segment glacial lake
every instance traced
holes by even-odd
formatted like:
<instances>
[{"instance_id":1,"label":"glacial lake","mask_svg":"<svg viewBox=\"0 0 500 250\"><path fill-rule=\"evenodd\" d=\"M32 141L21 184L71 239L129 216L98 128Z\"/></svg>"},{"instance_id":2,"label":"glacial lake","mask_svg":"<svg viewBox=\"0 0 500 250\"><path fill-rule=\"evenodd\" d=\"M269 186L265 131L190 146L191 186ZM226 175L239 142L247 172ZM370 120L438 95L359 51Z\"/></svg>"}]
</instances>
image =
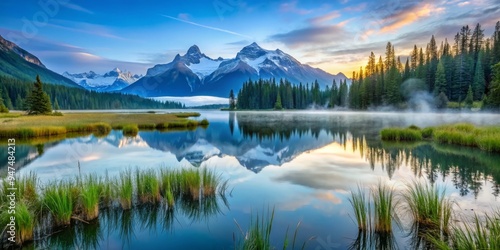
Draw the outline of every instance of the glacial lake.
<instances>
[{"instance_id":1,"label":"glacial lake","mask_svg":"<svg viewBox=\"0 0 500 250\"><path fill-rule=\"evenodd\" d=\"M47 142L34 146L17 143L16 154L18 173L35 172L42 182L74 177L79 174L93 173L115 175L126 168L175 168L198 167L212 169L230 182L225 199L218 198L206 204L185 205L170 211L161 206L142 206L123 212L120 208L101 211L98 221L90 224L79 223L58 233L34 241L26 248L67 249L233 249L242 238L242 232L249 228L252 216L261 215L269 209L276 209L271 240L276 249L282 248L287 228L291 236L300 221L295 247L299 250L306 241L305 249L348 249L356 242L358 231L348 199L350 191L361 185L368 188L380 182L391 184L397 189L414 179L426 180L446 189L446 195L457 202L456 211L461 214L470 215L478 211L487 212L499 207L500 183L500 155L487 153L474 149L423 142L407 144L381 142L379 132L384 127L416 125L422 127L459 122L468 122L478 125L500 125L500 114L391 113L302 111L280 112L229 112L200 110L201 118L207 118L211 124L206 128L174 132L142 131L135 137L124 137L121 131L113 131L105 137L90 135ZM396 229L390 244L399 249L413 249L418 244L407 228ZM7 158L4 142L1 147L0 172L5 175Z\"/></svg>"}]
</instances>

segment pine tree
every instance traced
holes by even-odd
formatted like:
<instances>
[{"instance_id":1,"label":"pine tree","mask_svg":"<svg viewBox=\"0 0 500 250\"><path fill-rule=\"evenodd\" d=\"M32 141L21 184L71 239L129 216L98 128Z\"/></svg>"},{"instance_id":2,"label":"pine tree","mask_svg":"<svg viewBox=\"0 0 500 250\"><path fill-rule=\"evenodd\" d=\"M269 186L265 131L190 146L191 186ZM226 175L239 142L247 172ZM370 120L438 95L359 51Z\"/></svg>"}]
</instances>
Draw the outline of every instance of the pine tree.
<instances>
[{"instance_id":1,"label":"pine tree","mask_svg":"<svg viewBox=\"0 0 500 250\"><path fill-rule=\"evenodd\" d=\"M445 93L443 92L441 92L435 99L436 108L441 109L442 109L446 108L448 103L448 99Z\"/></svg>"},{"instance_id":2,"label":"pine tree","mask_svg":"<svg viewBox=\"0 0 500 250\"><path fill-rule=\"evenodd\" d=\"M493 66L493 79L491 85L491 89L488 96L488 104L488 108L492 108L496 109L500 108L500 63L498 63Z\"/></svg>"},{"instance_id":3,"label":"pine tree","mask_svg":"<svg viewBox=\"0 0 500 250\"><path fill-rule=\"evenodd\" d=\"M434 93L436 97L438 94L445 93L447 87L445 70L442 59L438 64L436 73L435 86Z\"/></svg>"},{"instance_id":4,"label":"pine tree","mask_svg":"<svg viewBox=\"0 0 500 250\"><path fill-rule=\"evenodd\" d=\"M229 109L234 110L236 107L236 103L234 94L233 89L230 90L229 99ZM57 101L56 99L56 103L57 105ZM57 108L56 109L57 111Z\"/></svg>"},{"instance_id":5,"label":"pine tree","mask_svg":"<svg viewBox=\"0 0 500 250\"><path fill-rule=\"evenodd\" d=\"M58 111L60 109L57 99L55 99L54 108L55 111Z\"/></svg>"},{"instance_id":6,"label":"pine tree","mask_svg":"<svg viewBox=\"0 0 500 250\"><path fill-rule=\"evenodd\" d=\"M274 109L279 110L283 109L282 105L281 96L278 92L277 97L277 99L274 106Z\"/></svg>"},{"instance_id":7,"label":"pine tree","mask_svg":"<svg viewBox=\"0 0 500 250\"><path fill-rule=\"evenodd\" d=\"M0 113L8 113L9 111L5 104L4 103L4 99L3 101L1 90L0 93Z\"/></svg>"},{"instance_id":8,"label":"pine tree","mask_svg":"<svg viewBox=\"0 0 500 250\"><path fill-rule=\"evenodd\" d=\"M465 100L464 100L466 107L470 108L471 106L472 108L473 102L473 94L472 87L470 84L469 86Z\"/></svg>"},{"instance_id":9,"label":"pine tree","mask_svg":"<svg viewBox=\"0 0 500 250\"><path fill-rule=\"evenodd\" d=\"M43 84L41 81L39 76L37 74L36 81L34 84L34 88L28 96L26 100L27 106L27 110L28 114L36 115L39 114L48 114L52 112L52 107L49 96L43 90Z\"/></svg>"},{"instance_id":10,"label":"pine tree","mask_svg":"<svg viewBox=\"0 0 500 250\"><path fill-rule=\"evenodd\" d=\"M486 82L485 81L484 72L481 61L481 54L483 53L480 53L478 62L476 66L476 69L474 74L473 87L473 94L474 100L481 100L485 91Z\"/></svg>"}]
</instances>

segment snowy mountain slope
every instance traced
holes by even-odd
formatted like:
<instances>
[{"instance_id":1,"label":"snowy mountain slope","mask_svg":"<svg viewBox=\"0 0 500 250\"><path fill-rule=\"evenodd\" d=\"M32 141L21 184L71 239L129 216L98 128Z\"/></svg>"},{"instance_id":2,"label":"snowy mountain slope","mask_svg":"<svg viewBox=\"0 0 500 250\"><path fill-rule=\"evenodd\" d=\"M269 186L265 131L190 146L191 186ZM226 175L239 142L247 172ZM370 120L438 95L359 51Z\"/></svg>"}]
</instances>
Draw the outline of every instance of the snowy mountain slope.
<instances>
[{"instance_id":1,"label":"snowy mountain slope","mask_svg":"<svg viewBox=\"0 0 500 250\"><path fill-rule=\"evenodd\" d=\"M262 48L256 42L242 48L233 59L213 59L203 54L196 45L191 46L184 56L177 54L171 63L156 65L148 70L146 76L135 83L123 89L123 93L131 93L149 97L164 96L180 96L209 95L221 97L226 97L231 89L237 92L242 86L243 82L249 79L268 78L287 79L293 83L311 83L316 80L323 86L330 85L335 78L337 81L347 79L342 73L335 75L330 74L320 69L303 64L291 56L278 49L274 50L267 50ZM143 86L153 86L146 90ZM186 84L190 86L180 86Z\"/></svg>"},{"instance_id":2,"label":"snowy mountain slope","mask_svg":"<svg viewBox=\"0 0 500 250\"><path fill-rule=\"evenodd\" d=\"M63 76L73 81L86 89L98 91L103 92L108 92L120 90L128 86L136 81L143 76L135 75L127 71L122 71L117 68L113 69L113 70L102 75L96 73L92 71L81 73L75 74L71 74L67 72L63 72Z\"/></svg>"}]
</instances>

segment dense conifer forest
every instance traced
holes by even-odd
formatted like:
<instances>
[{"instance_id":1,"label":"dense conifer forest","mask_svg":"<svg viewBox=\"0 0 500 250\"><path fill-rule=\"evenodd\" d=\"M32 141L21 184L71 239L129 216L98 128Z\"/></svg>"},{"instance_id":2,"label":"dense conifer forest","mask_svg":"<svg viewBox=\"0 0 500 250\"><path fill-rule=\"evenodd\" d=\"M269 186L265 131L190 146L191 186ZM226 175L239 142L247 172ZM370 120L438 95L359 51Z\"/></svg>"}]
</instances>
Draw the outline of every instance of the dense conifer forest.
<instances>
[{"instance_id":1,"label":"dense conifer forest","mask_svg":"<svg viewBox=\"0 0 500 250\"><path fill-rule=\"evenodd\" d=\"M385 55L376 56L373 52L369 55L367 66L360 68L359 72L353 72L350 85L345 81L335 82L321 90L318 83L295 85L286 80L279 80L278 84L275 79L253 81L249 79L238 94L236 108L241 109L303 109L313 107L323 107L327 108L342 107L361 110L383 106L390 106L403 109L411 107L413 98L421 98L436 108L446 108L449 102L459 103L459 107L472 107L473 103L479 103L482 108L489 109L500 109L500 22L497 22L494 33L491 37L486 37L480 23L471 29L468 25L462 27L451 42L447 39L438 43L433 35L428 43L423 47L414 46L410 55L402 60L402 56L396 56L396 48L391 42L387 42Z\"/></svg>"},{"instance_id":2,"label":"dense conifer forest","mask_svg":"<svg viewBox=\"0 0 500 250\"><path fill-rule=\"evenodd\" d=\"M169 109L184 108L183 104L176 102L160 102L144 98L134 95L129 95L117 93L103 93L85 90L84 89L68 87L60 85L43 84L43 90L49 95L51 103L54 105L53 109L73 110L84 109ZM0 95L8 109L22 110L26 110L26 99L34 86L34 82L29 82L8 77L0 76Z\"/></svg>"}]
</instances>

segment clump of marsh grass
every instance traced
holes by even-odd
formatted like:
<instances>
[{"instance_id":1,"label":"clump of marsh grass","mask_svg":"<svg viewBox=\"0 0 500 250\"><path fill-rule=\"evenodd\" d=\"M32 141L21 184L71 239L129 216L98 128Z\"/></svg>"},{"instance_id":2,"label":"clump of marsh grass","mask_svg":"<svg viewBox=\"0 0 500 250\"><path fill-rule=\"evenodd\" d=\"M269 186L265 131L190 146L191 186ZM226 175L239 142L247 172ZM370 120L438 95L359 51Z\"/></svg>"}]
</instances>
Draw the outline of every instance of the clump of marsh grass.
<instances>
[{"instance_id":1,"label":"clump of marsh grass","mask_svg":"<svg viewBox=\"0 0 500 250\"><path fill-rule=\"evenodd\" d=\"M91 125L94 135L100 137L105 136L109 134L112 128L109 124L101 122L102 123L96 123Z\"/></svg>"},{"instance_id":2,"label":"clump of marsh grass","mask_svg":"<svg viewBox=\"0 0 500 250\"><path fill-rule=\"evenodd\" d=\"M178 176L172 171L168 171L164 169L160 169L161 188L161 192L164 198L167 202L168 207L171 208L173 207L175 202L173 189L176 187L173 187L174 179L174 178Z\"/></svg>"},{"instance_id":3,"label":"clump of marsh grass","mask_svg":"<svg viewBox=\"0 0 500 250\"><path fill-rule=\"evenodd\" d=\"M109 177L107 170L104 178L99 178L99 182L98 186L99 188L100 200L102 207L107 207L111 206L113 199L114 194L113 193L114 189L112 185L113 185L113 182Z\"/></svg>"},{"instance_id":4,"label":"clump of marsh grass","mask_svg":"<svg viewBox=\"0 0 500 250\"><path fill-rule=\"evenodd\" d=\"M244 238L243 242L239 246L235 246L235 249L248 250L260 249L265 250L276 249L271 243L271 236L274 220L275 210L274 208L271 210L268 209L266 215L261 216L257 213L254 220L252 215L251 223L247 232L245 234L239 224L235 221L236 224L241 234ZM292 249L295 249L296 237L301 223L299 222L296 227L292 240ZM282 249L288 249L289 244L288 233L288 228L287 228L284 241ZM309 240L304 242L301 249L305 249L307 242L315 237L311 237Z\"/></svg>"},{"instance_id":5,"label":"clump of marsh grass","mask_svg":"<svg viewBox=\"0 0 500 250\"><path fill-rule=\"evenodd\" d=\"M142 203L146 203L148 202L152 203L158 203L161 197L160 194L160 184L157 177L155 170L148 170L142 171L138 169L136 171L136 181L137 199Z\"/></svg>"},{"instance_id":6,"label":"clump of marsh grass","mask_svg":"<svg viewBox=\"0 0 500 250\"><path fill-rule=\"evenodd\" d=\"M196 169L190 169L188 170L184 169L180 171L179 175L182 193L183 195L184 196L193 200L197 200L201 197L200 196L201 179L199 171Z\"/></svg>"},{"instance_id":7,"label":"clump of marsh grass","mask_svg":"<svg viewBox=\"0 0 500 250\"><path fill-rule=\"evenodd\" d=\"M444 239L434 235L430 235L431 241L436 249L449 250L454 249L458 250L481 249L500 249L500 211L497 211L491 215L486 215L482 219L476 214L472 220L465 220L464 225L454 225L448 238Z\"/></svg>"},{"instance_id":8,"label":"clump of marsh grass","mask_svg":"<svg viewBox=\"0 0 500 250\"><path fill-rule=\"evenodd\" d=\"M92 220L97 218L99 213L99 205L100 191L99 178L95 175L90 174L90 175L85 176L81 183L80 201L82 209L82 214L85 220Z\"/></svg>"},{"instance_id":9,"label":"clump of marsh grass","mask_svg":"<svg viewBox=\"0 0 500 250\"><path fill-rule=\"evenodd\" d=\"M131 136L133 137L137 136L137 135L139 131L138 125L134 124L129 124L131 125L127 125L123 126L123 135L127 136Z\"/></svg>"},{"instance_id":10,"label":"clump of marsh grass","mask_svg":"<svg viewBox=\"0 0 500 250\"><path fill-rule=\"evenodd\" d=\"M396 204L395 199L395 193L393 188L385 184L379 183L376 188L372 190L373 201L374 215L374 222L375 232L380 233L388 233L392 232L392 222L393 218L399 224L399 218L396 213L395 208Z\"/></svg>"},{"instance_id":11,"label":"clump of marsh grass","mask_svg":"<svg viewBox=\"0 0 500 250\"><path fill-rule=\"evenodd\" d=\"M16 226L15 227L15 234L16 232L15 242L17 245L21 245L26 242L33 241L33 233L35 229L36 223L36 217L33 210L30 207L26 200L22 200L17 202L14 210L16 213L9 213L9 209L2 209L2 212L0 214L0 223L3 225L7 225L11 220L12 215L15 219Z\"/></svg>"},{"instance_id":12,"label":"clump of marsh grass","mask_svg":"<svg viewBox=\"0 0 500 250\"><path fill-rule=\"evenodd\" d=\"M208 196L212 196L215 195L217 187L219 183L219 179L214 172L209 170L205 168L201 171L202 177L202 185L203 189L202 192L204 197Z\"/></svg>"},{"instance_id":13,"label":"clump of marsh grass","mask_svg":"<svg viewBox=\"0 0 500 250\"><path fill-rule=\"evenodd\" d=\"M354 211L354 215L357 223L359 231L366 231L370 230L371 226L371 218L370 197L365 190L361 187L359 185L356 191L351 191L351 197L348 199Z\"/></svg>"},{"instance_id":14,"label":"clump of marsh grass","mask_svg":"<svg viewBox=\"0 0 500 250\"><path fill-rule=\"evenodd\" d=\"M132 176L132 171L129 169L126 170L120 173L117 184L117 193L119 200L121 206L123 210L127 210L131 208L132 206L133 185Z\"/></svg>"},{"instance_id":15,"label":"clump of marsh grass","mask_svg":"<svg viewBox=\"0 0 500 250\"><path fill-rule=\"evenodd\" d=\"M30 172L29 174L19 177L16 183L18 190L19 197L30 203L32 205L36 205L39 197L37 191L38 179L35 173L34 172Z\"/></svg>"},{"instance_id":16,"label":"clump of marsh grass","mask_svg":"<svg viewBox=\"0 0 500 250\"><path fill-rule=\"evenodd\" d=\"M381 136L382 140L391 141L418 141L422 140L422 133L420 129L412 128L386 128L381 131Z\"/></svg>"},{"instance_id":17,"label":"clump of marsh grass","mask_svg":"<svg viewBox=\"0 0 500 250\"><path fill-rule=\"evenodd\" d=\"M273 207L272 211L267 210L267 216L259 216L259 214L256 215L255 219L251 218L251 224L247 233L245 235L240 226L236 223L244 237L244 240L240 248L240 249L244 250L255 249L272 249L272 247L270 239L274 218L275 213L275 209Z\"/></svg>"},{"instance_id":18,"label":"clump of marsh grass","mask_svg":"<svg viewBox=\"0 0 500 250\"><path fill-rule=\"evenodd\" d=\"M16 238L16 243L20 245L21 244L33 240L33 233L35 228L36 222L35 214L34 213L25 202L21 202L16 204L16 211L15 215L17 227L18 235Z\"/></svg>"},{"instance_id":19,"label":"clump of marsh grass","mask_svg":"<svg viewBox=\"0 0 500 250\"><path fill-rule=\"evenodd\" d=\"M404 210L412 216L419 229L438 230L447 233L449 228L453 209L453 202L445 197L445 190L440 191L436 185L422 183L417 181L407 185L407 189L401 194L405 203Z\"/></svg>"},{"instance_id":20,"label":"clump of marsh grass","mask_svg":"<svg viewBox=\"0 0 500 250\"><path fill-rule=\"evenodd\" d=\"M74 201L72 191L72 186L70 182L60 182L58 183L54 183L48 184L45 188L43 195L43 201L44 205L49 212L52 216L53 222L56 227L61 226L65 226L70 224L71 216L73 212L74 205Z\"/></svg>"}]
</instances>

